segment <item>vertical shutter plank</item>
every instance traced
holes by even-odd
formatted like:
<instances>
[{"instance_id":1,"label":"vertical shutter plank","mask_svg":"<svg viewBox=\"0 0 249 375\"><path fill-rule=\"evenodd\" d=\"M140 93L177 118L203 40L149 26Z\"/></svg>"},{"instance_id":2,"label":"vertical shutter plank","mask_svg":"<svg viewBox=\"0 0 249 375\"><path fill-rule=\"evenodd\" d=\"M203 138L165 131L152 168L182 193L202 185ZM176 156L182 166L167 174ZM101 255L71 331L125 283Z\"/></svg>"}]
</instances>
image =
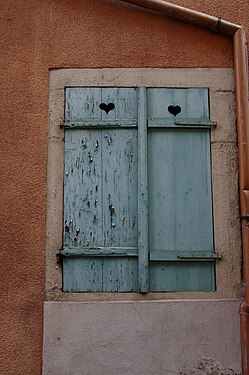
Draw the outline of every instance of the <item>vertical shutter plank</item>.
<instances>
[{"instance_id":1,"label":"vertical shutter plank","mask_svg":"<svg viewBox=\"0 0 249 375\"><path fill-rule=\"evenodd\" d=\"M150 249L184 251L213 251L212 203L211 201L210 158L209 130L177 129L168 129L166 130L155 130L149 133L149 213Z\"/></svg>"},{"instance_id":2,"label":"vertical shutter plank","mask_svg":"<svg viewBox=\"0 0 249 375\"><path fill-rule=\"evenodd\" d=\"M65 130L65 150L64 195L64 228L65 240L64 245L75 246L103 246L102 219L102 215L101 192L102 188L101 173L101 130L94 130L90 132L86 130L74 130Z\"/></svg>"},{"instance_id":3,"label":"vertical shutter plank","mask_svg":"<svg viewBox=\"0 0 249 375\"><path fill-rule=\"evenodd\" d=\"M213 263L205 262L184 262L180 263L170 262L151 262L149 267L150 283L150 291L154 292L185 291L183 292L194 291L202 292L206 291L215 291L215 279L214 268Z\"/></svg>"},{"instance_id":4,"label":"vertical shutter plank","mask_svg":"<svg viewBox=\"0 0 249 375\"><path fill-rule=\"evenodd\" d=\"M102 137L102 169L103 191L103 218L104 246L114 246L137 247L137 129L117 129L108 131L103 130Z\"/></svg>"},{"instance_id":5,"label":"vertical shutter plank","mask_svg":"<svg viewBox=\"0 0 249 375\"><path fill-rule=\"evenodd\" d=\"M106 104L113 103L115 106L115 108L109 112L102 111L102 120L111 119L117 119L117 124L119 119L137 119L137 88L102 88L102 102Z\"/></svg>"},{"instance_id":6,"label":"vertical shutter plank","mask_svg":"<svg viewBox=\"0 0 249 375\"><path fill-rule=\"evenodd\" d=\"M172 117L168 111L167 108L173 101L173 89L160 89L154 88L156 89L147 89L148 111L148 117L149 119L162 118L170 118Z\"/></svg>"},{"instance_id":7,"label":"vertical shutter plank","mask_svg":"<svg viewBox=\"0 0 249 375\"><path fill-rule=\"evenodd\" d=\"M101 292L103 289L103 273L102 258L89 258L91 257L83 258L69 258L65 257L63 263L63 292Z\"/></svg>"},{"instance_id":8,"label":"vertical shutter plank","mask_svg":"<svg viewBox=\"0 0 249 375\"><path fill-rule=\"evenodd\" d=\"M101 291L108 292L138 292L137 281L137 258L127 257L122 257L120 258L107 258L103 260L103 290Z\"/></svg>"},{"instance_id":9,"label":"vertical shutter plank","mask_svg":"<svg viewBox=\"0 0 249 375\"><path fill-rule=\"evenodd\" d=\"M66 88L65 112L65 121L96 120L101 120L101 112L99 108L99 104L101 103L101 88Z\"/></svg>"},{"instance_id":10,"label":"vertical shutter plank","mask_svg":"<svg viewBox=\"0 0 249 375\"><path fill-rule=\"evenodd\" d=\"M139 265L138 271L139 289L140 292L148 292L148 199L147 176L147 113L146 92L146 88L141 87L143 88L139 88L139 92L138 133L138 243Z\"/></svg>"},{"instance_id":11,"label":"vertical shutter plank","mask_svg":"<svg viewBox=\"0 0 249 375\"><path fill-rule=\"evenodd\" d=\"M181 111L177 116L177 118L187 118L187 90L185 89L172 89L172 101L168 104L170 105L174 105L174 106L178 105L181 107ZM167 110L168 112L168 105L166 105ZM172 118L172 115L171 116Z\"/></svg>"},{"instance_id":12,"label":"vertical shutter plank","mask_svg":"<svg viewBox=\"0 0 249 375\"><path fill-rule=\"evenodd\" d=\"M186 118L193 119L209 119L209 112L208 93L208 89L202 89L204 88L199 89L193 88L195 89L187 89L186 92L187 93L186 102L187 105L186 112L187 113Z\"/></svg>"}]
</instances>

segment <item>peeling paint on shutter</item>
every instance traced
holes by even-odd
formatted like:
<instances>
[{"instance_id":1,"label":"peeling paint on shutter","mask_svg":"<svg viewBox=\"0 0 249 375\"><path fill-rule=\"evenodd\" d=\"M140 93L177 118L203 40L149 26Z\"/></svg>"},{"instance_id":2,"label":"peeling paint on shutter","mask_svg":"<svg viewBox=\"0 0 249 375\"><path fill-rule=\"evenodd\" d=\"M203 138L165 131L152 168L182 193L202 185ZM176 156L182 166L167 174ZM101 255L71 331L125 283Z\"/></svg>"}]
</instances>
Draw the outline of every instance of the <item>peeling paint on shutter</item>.
<instances>
[{"instance_id":1,"label":"peeling paint on shutter","mask_svg":"<svg viewBox=\"0 0 249 375\"><path fill-rule=\"evenodd\" d=\"M64 232L63 259L63 291L79 292L194 291L210 291L215 290L214 261L217 257L213 247L210 144L210 125L207 89L125 88L99 88L67 88L65 106Z\"/></svg>"},{"instance_id":2,"label":"peeling paint on shutter","mask_svg":"<svg viewBox=\"0 0 249 375\"><path fill-rule=\"evenodd\" d=\"M96 119L103 127L99 129L91 129L91 125L85 129L65 129L65 176L64 199L64 246L85 249L92 249L92 256L86 254L82 256L64 257L64 291L105 291L109 292L118 291L137 291L137 146L137 129L130 126L129 121L137 120L137 92L134 88L126 89L91 88L83 89L69 89L66 101L66 120L82 121ZM133 250L133 256L129 256L124 253L120 256L116 255L124 249ZM109 129L104 126L113 120L117 122L117 127ZM118 128L118 120L128 121L125 128Z\"/></svg>"}]
</instances>

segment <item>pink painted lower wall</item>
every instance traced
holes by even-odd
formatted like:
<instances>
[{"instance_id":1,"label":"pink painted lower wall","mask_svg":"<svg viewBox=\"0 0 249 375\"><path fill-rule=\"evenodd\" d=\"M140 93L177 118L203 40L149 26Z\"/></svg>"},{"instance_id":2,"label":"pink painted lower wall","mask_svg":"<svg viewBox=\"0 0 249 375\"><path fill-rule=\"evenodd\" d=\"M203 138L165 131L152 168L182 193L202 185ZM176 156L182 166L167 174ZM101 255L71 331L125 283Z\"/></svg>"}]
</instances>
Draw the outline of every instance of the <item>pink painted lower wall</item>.
<instances>
[{"instance_id":1,"label":"pink painted lower wall","mask_svg":"<svg viewBox=\"0 0 249 375\"><path fill-rule=\"evenodd\" d=\"M160 15L121 5L119 1L91 0L51 0L37 1L25 0L18 2L11 0L2 0L0 12L1 58L0 64L2 93L0 104L1 132L0 165L1 187L1 228L0 235L2 268L1 273L1 310L2 338L0 348L0 372L5 375L13 374L28 375L40 374L42 358L43 306L44 297L46 178L48 110L48 73L50 68L84 67L88 68L105 67L231 67L233 63L231 40L227 37L168 19ZM248 8L246 2L240 0L235 3L215 0L210 4L196 4L192 1L184 0L181 4L214 14L234 22L241 23L249 30Z\"/></svg>"},{"instance_id":2,"label":"pink painted lower wall","mask_svg":"<svg viewBox=\"0 0 249 375\"><path fill-rule=\"evenodd\" d=\"M240 358L240 345L238 312L240 300L185 300L169 301L111 302L78 303L74 302L45 302L45 323L44 364L43 375L104 375L204 375L208 374L223 375L241 375Z\"/></svg>"}]
</instances>

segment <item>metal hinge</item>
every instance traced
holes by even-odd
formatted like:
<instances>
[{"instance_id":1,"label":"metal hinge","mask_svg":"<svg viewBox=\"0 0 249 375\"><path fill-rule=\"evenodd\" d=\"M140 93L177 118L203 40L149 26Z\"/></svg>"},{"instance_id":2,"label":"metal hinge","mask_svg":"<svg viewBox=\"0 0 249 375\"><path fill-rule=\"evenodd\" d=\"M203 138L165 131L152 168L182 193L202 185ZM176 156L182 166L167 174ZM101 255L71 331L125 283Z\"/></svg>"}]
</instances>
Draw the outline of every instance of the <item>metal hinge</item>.
<instances>
[{"instance_id":1,"label":"metal hinge","mask_svg":"<svg viewBox=\"0 0 249 375\"><path fill-rule=\"evenodd\" d=\"M152 261L167 261L165 262L174 261L213 261L221 259L223 257L218 252L208 251L176 251L172 250L167 251L161 250L155 250L150 252L149 260Z\"/></svg>"},{"instance_id":2,"label":"metal hinge","mask_svg":"<svg viewBox=\"0 0 249 375\"><path fill-rule=\"evenodd\" d=\"M204 253L206 252L200 253L195 252L191 253L187 252L186 254L184 253L179 254L176 256L180 259L196 260L207 260L220 259L222 258L221 254L220 254L216 252Z\"/></svg>"},{"instance_id":3,"label":"metal hinge","mask_svg":"<svg viewBox=\"0 0 249 375\"><path fill-rule=\"evenodd\" d=\"M67 246L69 247L65 247L61 250L60 255L66 257L100 257L118 257L122 256L137 257L138 255L138 251L137 247L73 247Z\"/></svg>"},{"instance_id":4,"label":"metal hinge","mask_svg":"<svg viewBox=\"0 0 249 375\"><path fill-rule=\"evenodd\" d=\"M175 125L180 125L185 126L183 125L196 126L194 125L203 126L208 126L208 127L212 126L216 127L217 125L217 121L212 121L207 119L203 120L196 120L194 119L184 120L179 119L174 121Z\"/></svg>"}]
</instances>

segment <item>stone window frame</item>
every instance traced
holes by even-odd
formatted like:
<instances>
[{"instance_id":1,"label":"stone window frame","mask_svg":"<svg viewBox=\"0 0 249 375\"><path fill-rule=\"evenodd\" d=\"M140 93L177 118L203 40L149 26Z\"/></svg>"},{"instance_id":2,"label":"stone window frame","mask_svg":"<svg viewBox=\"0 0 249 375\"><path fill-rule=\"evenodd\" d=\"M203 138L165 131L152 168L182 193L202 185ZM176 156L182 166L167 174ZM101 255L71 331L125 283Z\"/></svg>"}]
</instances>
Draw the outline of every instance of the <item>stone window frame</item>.
<instances>
[{"instance_id":1,"label":"stone window frame","mask_svg":"<svg viewBox=\"0 0 249 375\"><path fill-rule=\"evenodd\" d=\"M201 299L240 298L243 294L241 280L241 240L239 214L238 172L238 162L236 120L235 89L234 70L230 68L187 68L183 69L143 68L104 68L100 69L50 69L49 74L49 116L48 139L47 185L46 245L46 300L73 300L77 301L98 300L138 300L173 299ZM62 247L63 233L63 184L64 162L64 131L60 126L64 119L64 102L65 88L73 86L81 87L111 87L136 87L143 86L147 87L204 88L209 88L210 112L210 118L218 123L217 128L211 130L211 148L212 182L215 250L222 254L222 260L216 262L216 292L150 292L145 294L135 293L66 293L62 291L62 273L61 264L58 254Z\"/></svg>"}]
</instances>

